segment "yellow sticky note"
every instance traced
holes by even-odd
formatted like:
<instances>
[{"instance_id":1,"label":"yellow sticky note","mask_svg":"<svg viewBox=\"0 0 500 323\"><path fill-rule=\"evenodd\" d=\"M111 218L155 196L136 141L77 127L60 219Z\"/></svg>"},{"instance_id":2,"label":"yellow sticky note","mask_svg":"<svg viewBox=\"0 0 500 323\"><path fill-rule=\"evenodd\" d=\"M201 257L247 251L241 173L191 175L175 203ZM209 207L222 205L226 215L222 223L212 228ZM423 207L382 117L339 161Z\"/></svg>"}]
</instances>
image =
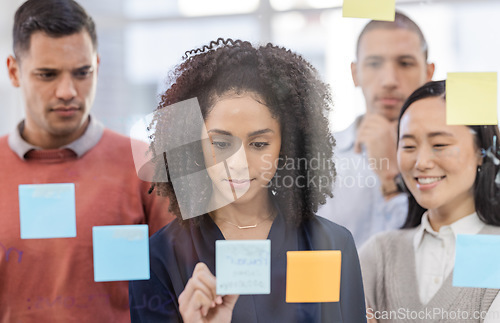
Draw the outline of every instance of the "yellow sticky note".
<instances>
[{"instance_id":1,"label":"yellow sticky note","mask_svg":"<svg viewBox=\"0 0 500 323\"><path fill-rule=\"evenodd\" d=\"M395 0L344 0L343 5L343 17L366 18L375 20L390 21L395 21Z\"/></svg>"},{"instance_id":2,"label":"yellow sticky note","mask_svg":"<svg viewBox=\"0 0 500 323\"><path fill-rule=\"evenodd\" d=\"M497 72L465 72L463 73L448 73L446 83L446 123L449 125L495 125L498 123L497 110Z\"/></svg>"},{"instance_id":3,"label":"yellow sticky note","mask_svg":"<svg viewBox=\"0 0 500 323\"><path fill-rule=\"evenodd\" d=\"M319 251L287 251L287 258L286 293L286 302L291 303L330 302L338 302L340 295L341 257L341 251L337 250L323 250Z\"/></svg>"}]
</instances>

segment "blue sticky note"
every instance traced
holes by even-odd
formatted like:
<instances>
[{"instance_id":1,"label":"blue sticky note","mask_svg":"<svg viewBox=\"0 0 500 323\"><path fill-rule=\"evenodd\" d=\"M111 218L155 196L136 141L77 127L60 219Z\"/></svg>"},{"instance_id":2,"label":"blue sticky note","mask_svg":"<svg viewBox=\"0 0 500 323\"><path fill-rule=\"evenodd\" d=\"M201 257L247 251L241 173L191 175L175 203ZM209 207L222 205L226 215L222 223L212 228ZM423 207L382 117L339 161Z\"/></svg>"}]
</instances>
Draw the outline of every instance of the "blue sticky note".
<instances>
[{"instance_id":1,"label":"blue sticky note","mask_svg":"<svg viewBox=\"0 0 500 323\"><path fill-rule=\"evenodd\" d=\"M148 225L143 225L93 226L93 233L94 280L97 282L112 281L141 280L146 280L150 278Z\"/></svg>"},{"instance_id":2,"label":"blue sticky note","mask_svg":"<svg viewBox=\"0 0 500 323\"><path fill-rule=\"evenodd\" d=\"M270 294L270 256L271 244L270 240L218 240L216 243L216 291L218 295L230 295L237 294L241 295Z\"/></svg>"},{"instance_id":3,"label":"blue sticky note","mask_svg":"<svg viewBox=\"0 0 500 323\"><path fill-rule=\"evenodd\" d=\"M500 250L500 235L457 235L456 248L455 264L453 276L453 286L462 287L491 288L500 289L500 259L498 256L498 250Z\"/></svg>"},{"instance_id":4,"label":"blue sticky note","mask_svg":"<svg viewBox=\"0 0 500 323\"><path fill-rule=\"evenodd\" d=\"M19 185L20 231L21 239L56 238L65 238L76 237L75 185L72 183L59 183L57 184L41 184Z\"/></svg>"}]
</instances>

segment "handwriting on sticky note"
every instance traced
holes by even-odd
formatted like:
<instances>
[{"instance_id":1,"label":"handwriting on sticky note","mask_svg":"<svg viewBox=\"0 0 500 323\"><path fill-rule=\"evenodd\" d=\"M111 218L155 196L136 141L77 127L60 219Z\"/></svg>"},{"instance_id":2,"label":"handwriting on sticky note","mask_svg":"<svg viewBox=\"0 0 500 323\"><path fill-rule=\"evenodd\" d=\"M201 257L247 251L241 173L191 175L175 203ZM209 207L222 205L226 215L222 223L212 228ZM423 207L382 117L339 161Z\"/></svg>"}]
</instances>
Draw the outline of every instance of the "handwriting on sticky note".
<instances>
[{"instance_id":1,"label":"handwriting on sticky note","mask_svg":"<svg viewBox=\"0 0 500 323\"><path fill-rule=\"evenodd\" d=\"M495 125L498 123L497 110L497 72L476 73L469 72L467 73L448 73L446 83L446 123L450 125Z\"/></svg>"},{"instance_id":2,"label":"handwriting on sticky note","mask_svg":"<svg viewBox=\"0 0 500 323\"><path fill-rule=\"evenodd\" d=\"M500 259L498 256L498 251L500 248L500 235L457 235L456 246L455 264L453 272L453 286L464 287L489 288L500 289Z\"/></svg>"},{"instance_id":3,"label":"handwriting on sticky note","mask_svg":"<svg viewBox=\"0 0 500 323\"><path fill-rule=\"evenodd\" d=\"M337 250L323 250L319 251L287 251L287 258L286 293L286 302L292 303L301 302L299 303L316 302L338 302L340 297L341 258L341 251Z\"/></svg>"},{"instance_id":4,"label":"handwriting on sticky note","mask_svg":"<svg viewBox=\"0 0 500 323\"><path fill-rule=\"evenodd\" d=\"M93 227L94 276L95 282L111 281L142 280L150 278L148 225L119 225L117 226L97 226Z\"/></svg>"},{"instance_id":5,"label":"handwriting on sticky note","mask_svg":"<svg viewBox=\"0 0 500 323\"><path fill-rule=\"evenodd\" d=\"M376 20L389 21L395 21L395 0L344 0L343 5L343 17L364 18Z\"/></svg>"},{"instance_id":6,"label":"handwriting on sticky note","mask_svg":"<svg viewBox=\"0 0 500 323\"><path fill-rule=\"evenodd\" d=\"M240 294L238 295L270 294L270 240L218 240L216 243L216 260L217 294L221 295Z\"/></svg>"},{"instance_id":7,"label":"handwriting on sticky note","mask_svg":"<svg viewBox=\"0 0 500 323\"><path fill-rule=\"evenodd\" d=\"M54 184L41 184L19 185L19 197L21 236L22 239L51 238L63 238L76 237L75 185L72 183L56 183Z\"/></svg>"}]
</instances>

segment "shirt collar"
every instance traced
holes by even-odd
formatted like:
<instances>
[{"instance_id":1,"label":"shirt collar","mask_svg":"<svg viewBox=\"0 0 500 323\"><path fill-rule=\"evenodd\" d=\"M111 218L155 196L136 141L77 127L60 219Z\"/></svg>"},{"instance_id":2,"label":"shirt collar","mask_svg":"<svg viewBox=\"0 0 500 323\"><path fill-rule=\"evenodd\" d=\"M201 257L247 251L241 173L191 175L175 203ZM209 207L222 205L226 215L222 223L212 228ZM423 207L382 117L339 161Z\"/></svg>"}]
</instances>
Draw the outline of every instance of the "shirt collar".
<instances>
[{"instance_id":1,"label":"shirt collar","mask_svg":"<svg viewBox=\"0 0 500 323\"><path fill-rule=\"evenodd\" d=\"M476 234L481 231L485 224L479 218L476 212L473 213L458 220L447 226L443 226L440 230L441 230L445 227L450 227L455 239L458 234ZM429 222L428 215L426 211L422 217L421 225L418 228L413 240L414 248L416 251L420 245L425 234L431 234L435 236L440 233L433 230Z\"/></svg>"},{"instance_id":2,"label":"shirt collar","mask_svg":"<svg viewBox=\"0 0 500 323\"><path fill-rule=\"evenodd\" d=\"M78 158L82 157L83 155L97 144L101 138L104 130L104 125L94 118L89 116L89 123L83 135L69 144L58 148L61 149L69 149L75 152ZM20 158L24 160L27 153L32 150L42 150L42 148L33 145L27 142L22 138L21 134L24 128L24 121L23 119L8 137L8 142L9 146Z\"/></svg>"}]
</instances>

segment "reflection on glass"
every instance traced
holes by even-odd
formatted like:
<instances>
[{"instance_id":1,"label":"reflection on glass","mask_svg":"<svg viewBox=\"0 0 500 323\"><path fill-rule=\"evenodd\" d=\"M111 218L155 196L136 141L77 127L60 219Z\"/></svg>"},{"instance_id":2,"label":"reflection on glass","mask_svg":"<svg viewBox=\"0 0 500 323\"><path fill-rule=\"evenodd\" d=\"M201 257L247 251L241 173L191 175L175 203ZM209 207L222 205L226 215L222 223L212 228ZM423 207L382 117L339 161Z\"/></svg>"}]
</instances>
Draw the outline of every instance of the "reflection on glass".
<instances>
[{"instance_id":1,"label":"reflection on glass","mask_svg":"<svg viewBox=\"0 0 500 323\"><path fill-rule=\"evenodd\" d=\"M183 219L192 218L220 208L233 202L248 191L249 185L232 183L236 179L249 178L247 159L241 140L234 136L217 134L209 137L206 128L197 99L193 98L162 108L138 121L132 128L131 133L140 133L140 128L146 127L146 133L151 134L156 138L150 148L142 141L131 140L131 144L137 175L143 180L157 183L162 182L171 182L179 205L180 211ZM212 192L210 200L200 199L200 191L208 190ZM157 127L158 120L163 120L162 128ZM168 165L168 174L165 166Z\"/></svg>"}]
</instances>

